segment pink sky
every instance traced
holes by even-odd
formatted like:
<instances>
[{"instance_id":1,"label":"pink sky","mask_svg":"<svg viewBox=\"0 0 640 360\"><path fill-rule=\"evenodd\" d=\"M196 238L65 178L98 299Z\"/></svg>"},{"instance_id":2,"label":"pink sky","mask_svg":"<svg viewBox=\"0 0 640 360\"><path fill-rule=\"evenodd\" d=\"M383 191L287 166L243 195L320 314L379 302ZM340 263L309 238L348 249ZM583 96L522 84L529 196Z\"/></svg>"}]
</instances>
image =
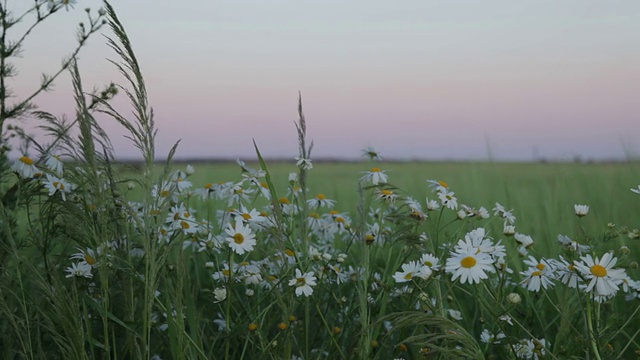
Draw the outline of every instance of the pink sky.
<instances>
[{"instance_id":1,"label":"pink sky","mask_svg":"<svg viewBox=\"0 0 640 360\"><path fill-rule=\"evenodd\" d=\"M158 154L162 157L176 140L182 139L177 157L253 158L252 138L266 157L291 158L297 154L295 126L298 90L302 92L310 139L315 140L315 157L356 158L364 147L375 146L389 159L487 159L489 142L494 158L528 160L536 157L571 159L575 156L597 159L624 158L626 154L640 156L640 71L640 2L630 0L607 3L596 1L531 1L461 2L409 1L398 4L374 1L360 2L249 1L232 3L198 0L188 2L139 0L135 1L112 1L126 27L144 71L159 130ZM18 65L22 72L14 87L19 94L37 83L40 72L54 68L73 45L73 24L82 19L84 6L98 8L100 1L81 1L74 11L63 12L34 35ZM122 79L104 59L115 57L97 35L81 55L80 65L87 88ZM40 107L58 114L74 114L68 76L59 80L55 92L40 98ZM104 127L109 130L118 156L129 158L137 156L115 124L106 121ZM124 96L116 102L127 113Z\"/></svg>"}]
</instances>

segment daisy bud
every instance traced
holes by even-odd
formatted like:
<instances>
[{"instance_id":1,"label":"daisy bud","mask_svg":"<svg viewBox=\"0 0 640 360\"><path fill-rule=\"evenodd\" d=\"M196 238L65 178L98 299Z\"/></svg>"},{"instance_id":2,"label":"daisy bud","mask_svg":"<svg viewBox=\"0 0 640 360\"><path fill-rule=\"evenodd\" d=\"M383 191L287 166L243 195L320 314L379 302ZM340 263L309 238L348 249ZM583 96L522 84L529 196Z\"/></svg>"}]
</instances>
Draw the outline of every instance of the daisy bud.
<instances>
[{"instance_id":1,"label":"daisy bud","mask_svg":"<svg viewBox=\"0 0 640 360\"><path fill-rule=\"evenodd\" d=\"M254 294L254 290L252 289L248 289L245 291L245 295L249 297L252 297Z\"/></svg>"},{"instance_id":2,"label":"daisy bud","mask_svg":"<svg viewBox=\"0 0 640 360\"><path fill-rule=\"evenodd\" d=\"M195 171L194 167L191 165L187 165L186 168L186 174L188 175L192 175Z\"/></svg>"},{"instance_id":3,"label":"daisy bud","mask_svg":"<svg viewBox=\"0 0 640 360\"><path fill-rule=\"evenodd\" d=\"M227 292L226 288L216 288L215 290L214 288L214 293L215 303L217 303L221 302L225 300L227 296Z\"/></svg>"},{"instance_id":4,"label":"daisy bud","mask_svg":"<svg viewBox=\"0 0 640 360\"><path fill-rule=\"evenodd\" d=\"M421 294L420 292L419 299L423 302L427 302L429 299L428 295L426 293L422 292Z\"/></svg>"},{"instance_id":5,"label":"daisy bud","mask_svg":"<svg viewBox=\"0 0 640 360\"><path fill-rule=\"evenodd\" d=\"M135 183L133 182L128 182L127 185L127 189L129 190L133 190L135 187Z\"/></svg>"},{"instance_id":6,"label":"daisy bud","mask_svg":"<svg viewBox=\"0 0 640 360\"><path fill-rule=\"evenodd\" d=\"M587 215L589 211L589 206L587 205L579 205L575 204L574 207L575 214L579 217L583 217Z\"/></svg>"},{"instance_id":7,"label":"daisy bud","mask_svg":"<svg viewBox=\"0 0 640 360\"><path fill-rule=\"evenodd\" d=\"M515 233L515 226L511 225L505 225L503 229L503 233L504 235L510 237L508 236L513 236Z\"/></svg>"},{"instance_id":8,"label":"daisy bud","mask_svg":"<svg viewBox=\"0 0 640 360\"><path fill-rule=\"evenodd\" d=\"M459 220L462 220L466 218L466 212L463 210L459 210L456 215Z\"/></svg>"},{"instance_id":9,"label":"daisy bud","mask_svg":"<svg viewBox=\"0 0 640 360\"><path fill-rule=\"evenodd\" d=\"M639 265L638 262L634 261L630 263L629 266L630 269L638 269Z\"/></svg>"},{"instance_id":10,"label":"daisy bud","mask_svg":"<svg viewBox=\"0 0 640 360\"><path fill-rule=\"evenodd\" d=\"M509 295L508 293L507 300L512 304L517 304L521 302L521 300L522 300L520 295L516 293L510 293Z\"/></svg>"},{"instance_id":11,"label":"daisy bud","mask_svg":"<svg viewBox=\"0 0 640 360\"><path fill-rule=\"evenodd\" d=\"M327 261L330 261L332 259L332 255L328 253L324 253L322 256L323 259Z\"/></svg>"},{"instance_id":12,"label":"daisy bud","mask_svg":"<svg viewBox=\"0 0 640 360\"><path fill-rule=\"evenodd\" d=\"M622 256L623 255L629 255L630 253L630 249L626 246L622 246L619 250Z\"/></svg>"}]
</instances>

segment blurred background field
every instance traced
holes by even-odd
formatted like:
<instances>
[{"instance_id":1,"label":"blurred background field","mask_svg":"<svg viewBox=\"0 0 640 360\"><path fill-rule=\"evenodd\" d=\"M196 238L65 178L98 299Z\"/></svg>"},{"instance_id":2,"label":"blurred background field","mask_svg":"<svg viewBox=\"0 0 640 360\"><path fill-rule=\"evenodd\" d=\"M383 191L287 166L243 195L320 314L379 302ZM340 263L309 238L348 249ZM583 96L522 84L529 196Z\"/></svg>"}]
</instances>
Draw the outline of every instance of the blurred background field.
<instances>
[{"instance_id":1,"label":"blurred background field","mask_svg":"<svg viewBox=\"0 0 640 360\"><path fill-rule=\"evenodd\" d=\"M586 234L596 239L608 231L607 225L611 223L616 225L615 229L637 229L640 216L640 196L629 191L640 183L640 164L628 162L620 163L512 163L490 162L363 162L315 162L307 180L310 198L319 193L337 201L335 209L355 217L359 202L358 179L373 166L381 167L389 177L389 183L398 188L396 192L403 197L410 196L424 204L425 198L436 199L425 180L431 179L446 181L460 203L477 208L483 206L491 212L497 201L513 212L517 218L516 230L521 233L531 235L536 242L533 250L539 255L548 256L555 255L558 248L555 244L559 233L573 238L581 234L580 225ZM194 162L195 173L189 178L195 189L210 183L238 181L242 178L240 167L234 162ZM266 162L279 197L287 195L288 173L297 171L294 162ZM616 249L623 245L640 250L640 240L630 239L625 235L621 235L606 245L606 249ZM492 216L488 221L487 228L495 239L502 238L502 222ZM573 204L589 205L590 211L586 218L578 219L574 213ZM189 205L202 212L202 202L196 201ZM188 162L174 164L176 169L184 170ZM248 166L258 169L259 164L247 162ZM218 204L220 209L225 208L226 204Z\"/></svg>"}]
</instances>

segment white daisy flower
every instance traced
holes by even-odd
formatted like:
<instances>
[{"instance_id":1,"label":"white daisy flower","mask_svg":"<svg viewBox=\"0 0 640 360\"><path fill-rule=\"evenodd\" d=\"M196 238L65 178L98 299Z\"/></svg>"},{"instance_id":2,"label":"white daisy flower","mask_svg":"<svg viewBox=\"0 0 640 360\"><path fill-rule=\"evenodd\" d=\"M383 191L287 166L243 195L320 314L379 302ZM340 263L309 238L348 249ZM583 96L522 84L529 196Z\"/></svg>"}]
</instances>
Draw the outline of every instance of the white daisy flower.
<instances>
[{"instance_id":1,"label":"white daisy flower","mask_svg":"<svg viewBox=\"0 0 640 360\"><path fill-rule=\"evenodd\" d=\"M638 185L638 187L634 189L635 188L631 188L630 190L635 193L638 194L640 194L640 185Z\"/></svg>"},{"instance_id":2,"label":"white daisy flower","mask_svg":"<svg viewBox=\"0 0 640 360\"><path fill-rule=\"evenodd\" d=\"M373 186L380 184L386 184L388 180L388 176L384 173L386 172L382 170L378 167L373 167L370 171L366 172L365 175L360 178L361 181L370 182Z\"/></svg>"},{"instance_id":3,"label":"white daisy flower","mask_svg":"<svg viewBox=\"0 0 640 360\"><path fill-rule=\"evenodd\" d=\"M56 192L59 193L63 201L66 201L66 194L71 192L75 187L74 185L70 184L63 179L55 177L51 175L47 174L46 176L47 180L42 183L49 192L49 196L53 196Z\"/></svg>"},{"instance_id":4,"label":"white daisy flower","mask_svg":"<svg viewBox=\"0 0 640 360\"><path fill-rule=\"evenodd\" d=\"M448 309L449 316L455 320L459 320L457 321L463 320L462 313L459 311L451 309Z\"/></svg>"},{"instance_id":5,"label":"white daisy flower","mask_svg":"<svg viewBox=\"0 0 640 360\"><path fill-rule=\"evenodd\" d=\"M524 248L528 248L532 246L534 242L531 236L518 233L517 232L514 236L516 242L520 243Z\"/></svg>"},{"instance_id":6,"label":"white daisy flower","mask_svg":"<svg viewBox=\"0 0 640 360\"><path fill-rule=\"evenodd\" d=\"M321 194L318 194L312 199L307 200L307 203L310 208L315 208L317 209L321 207L327 207L328 209L332 209L335 203L335 200L331 200L327 198L326 197L325 195L320 193Z\"/></svg>"},{"instance_id":7,"label":"white daisy flower","mask_svg":"<svg viewBox=\"0 0 640 360\"><path fill-rule=\"evenodd\" d=\"M457 202L457 198L454 196L455 192L448 191L446 188L439 192L437 194L441 202L442 206L446 206L448 208L452 210L456 210L458 206Z\"/></svg>"},{"instance_id":8,"label":"white daisy flower","mask_svg":"<svg viewBox=\"0 0 640 360\"><path fill-rule=\"evenodd\" d=\"M28 156L24 155L19 158L13 165L13 170L19 174L23 178L31 178L35 176L39 171L35 165L34 161Z\"/></svg>"},{"instance_id":9,"label":"white daisy flower","mask_svg":"<svg viewBox=\"0 0 640 360\"><path fill-rule=\"evenodd\" d=\"M62 176L63 172L63 163L58 155L48 155L45 162L45 166L50 170L59 176Z\"/></svg>"},{"instance_id":10,"label":"white daisy flower","mask_svg":"<svg viewBox=\"0 0 640 360\"><path fill-rule=\"evenodd\" d=\"M574 207L575 214L579 217L583 217L587 215L589 211L589 206L587 205L579 205L575 204Z\"/></svg>"},{"instance_id":11,"label":"white daisy flower","mask_svg":"<svg viewBox=\"0 0 640 360\"><path fill-rule=\"evenodd\" d=\"M92 267L87 263L83 262L79 262L77 263L72 263L72 266L67 268L66 271L68 274L65 278L75 277L93 278L93 275L91 272Z\"/></svg>"},{"instance_id":12,"label":"white daisy flower","mask_svg":"<svg viewBox=\"0 0 640 360\"><path fill-rule=\"evenodd\" d=\"M432 275L432 271L429 267L425 266L420 263L416 261L412 261L402 265L402 272L396 272L393 277L397 283L402 283L412 281L414 277L421 278L426 280Z\"/></svg>"},{"instance_id":13,"label":"white daisy flower","mask_svg":"<svg viewBox=\"0 0 640 360\"><path fill-rule=\"evenodd\" d=\"M428 211L433 211L439 209L440 205L439 204L436 200L429 200L427 197L426 199L426 207Z\"/></svg>"},{"instance_id":14,"label":"white daisy flower","mask_svg":"<svg viewBox=\"0 0 640 360\"><path fill-rule=\"evenodd\" d=\"M456 253L455 252L447 259L445 271L452 274L452 282L459 278L462 285L467 282L472 283L480 283L481 280L488 278L487 272L494 272L493 259L488 254L482 253L472 253L468 252Z\"/></svg>"},{"instance_id":15,"label":"white daisy flower","mask_svg":"<svg viewBox=\"0 0 640 360\"><path fill-rule=\"evenodd\" d=\"M523 287L530 291L539 292L541 288L546 289L554 285L552 276L553 274L545 269L541 270L535 267L530 267L528 270L519 273L525 277L520 283Z\"/></svg>"},{"instance_id":16,"label":"white daisy flower","mask_svg":"<svg viewBox=\"0 0 640 360\"><path fill-rule=\"evenodd\" d=\"M449 186L446 182L442 181L434 180L427 180L428 186L435 192L447 192L449 187Z\"/></svg>"},{"instance_id":17,"label":"white daisy flower","mask_svg":"<svg viewBox=\"0 0 640 360\"><path fill-rule=\"evenodd\" d=\"M439 260L438 258L431 254L423 254L419 261L421 264L427 267L433 271L437 271L440 269Z\"/></svg>"},{"instance_id":18,"label":"white daisy flower","mask_svg":"<svg viewBox=\"0 0 640 360\"><path fill-rule=\"evenodd\" d=\"M615 295L627 274L624 269L614 269L613 267L617 262L617 258L613 257L613 254L609 252L603 255L600 260L597 256L594 260L589 254L580 258L582 262L574 261L575 266L588 283L584 290L588 293L593 291L593 296L610 296Z\"/></svg>"},{"instance_id":19,"label":"white daisy flower","mask_svg":"<svg viewBox=\"0 0 640 360\"><path fill-rule=\"evenodd\" d=\"M494 215L502 217L505 221L505 227L507 224L512 225L515 223L516 218L512 213L513 209L512 209L508 211L504 208L504 206L499 203L498 204L496 201L494 209L493 207L494 213Z\"/></svg>"},{"instance_id":20,"label":"white daisy flower","mask_svg":"<svg viewBox=\"0 0 640 360\"><path fill-rule=\"evenodd\" d=\"M570 239L568 236L559 234L557 240L560 244L576 252L581 255L581 254L586 253L590 251L590 247L591 246L578 244L576 241Z\"/></svg>"},{"instance_id":21,"label":"white daisy flower","mask_svg":"<svg viewBox=\"0 0 640 360\"><path fill-rule=\"evenodd\" d=\"M560 255L560 260L556 260L554 266L556 268L557 276L558 280L562 283L566 285L571 288L576 288L584 283L578 274L578 273L573 263L570 263L561 256Z\"/></svg>"},{"instance_id":22,"label":"white daisy flower","mask_svg":"<svg viewBox=\"0 0 640 360\"><path fill-rule=\"evenodd\" d=\"M288 282L289 286L295 286L295 293L298 297L303 295L307 297L312 295L313 291L312 287L316 285L316 278L313 272L303 273L297 268L295 271L295 277Z\"/></svg>"},{"instance_id":23,"label":"white daisy flower","mask_svg":"<svg viewBox=\"0 0 640 360\"><path fill-rule=\"evenodd\" d=\"M215 300L214 303L218 303L223 301L226 299L227 295L227 289L225 288L217 288L213 290Z\"/></svg>"},{"instance_id":24,"label":"white daisy flower","mask_svg":"<svg viewBox=\"0 0 640 360\"><path fill-rule=\"evenodd\" d=\"M229 236L224 240L229 244L229 246L236 254L242 255L246 252L250 252L256 244L255 236L249 227L243 223L242 219L237 218L235 222L235 227L229 222L228 227L225 231Z\"/></svg>"}]
</instances>

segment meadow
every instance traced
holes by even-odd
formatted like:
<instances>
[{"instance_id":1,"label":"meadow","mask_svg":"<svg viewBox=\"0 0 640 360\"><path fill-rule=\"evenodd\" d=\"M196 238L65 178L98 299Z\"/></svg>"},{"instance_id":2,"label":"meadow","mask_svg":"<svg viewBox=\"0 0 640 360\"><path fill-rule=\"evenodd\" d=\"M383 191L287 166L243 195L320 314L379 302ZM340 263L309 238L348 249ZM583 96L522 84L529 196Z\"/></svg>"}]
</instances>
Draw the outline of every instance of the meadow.
<instances>
[{"instance_id":1,"label":"meadow","mask_svg":"<svg viewBox=\"0 0 640 360\"><path fill-rule=\"evenodd\" d=\"M60 69L71 73L77 110L73 122L32 107L30 101L51 84L46 77L40 90L13 108L6 108L7 82L16 73L0 72L0 126L4 121L0 162L0 356L7 359L609 359L629 359L640 355L640 273L638 269L640 176L638 163L487 163L387 162L372 148L364 149L362 162L338 163L314 161L301 102L298 98L298 151L289 162L267 162L256 145L255 158L235 163L174 163L177 147L160 163L155 148L156 129L143 75L127 33L108 2L79 30L79 46L105 23L111 29L108 43L120 59L112 63L123 76L123 85L110 84L103 92L86 92L74 57ZM121 123L143 160L135 165L118 163L108 136L96 119L100 114ZM69 1L36 1L28 14L35 14L36 24L69 5ZM14 120L33 116L50 136L46 143L30 138ZM119 93L130 100L130 109L115 109L110 100ZM3 25L15 20L2 6ZM1 50L2 65L15 53ZM4 50L18 45L2 37ZM14 145L20 156L7 156Z\"/></svg>"}]
</instances>

